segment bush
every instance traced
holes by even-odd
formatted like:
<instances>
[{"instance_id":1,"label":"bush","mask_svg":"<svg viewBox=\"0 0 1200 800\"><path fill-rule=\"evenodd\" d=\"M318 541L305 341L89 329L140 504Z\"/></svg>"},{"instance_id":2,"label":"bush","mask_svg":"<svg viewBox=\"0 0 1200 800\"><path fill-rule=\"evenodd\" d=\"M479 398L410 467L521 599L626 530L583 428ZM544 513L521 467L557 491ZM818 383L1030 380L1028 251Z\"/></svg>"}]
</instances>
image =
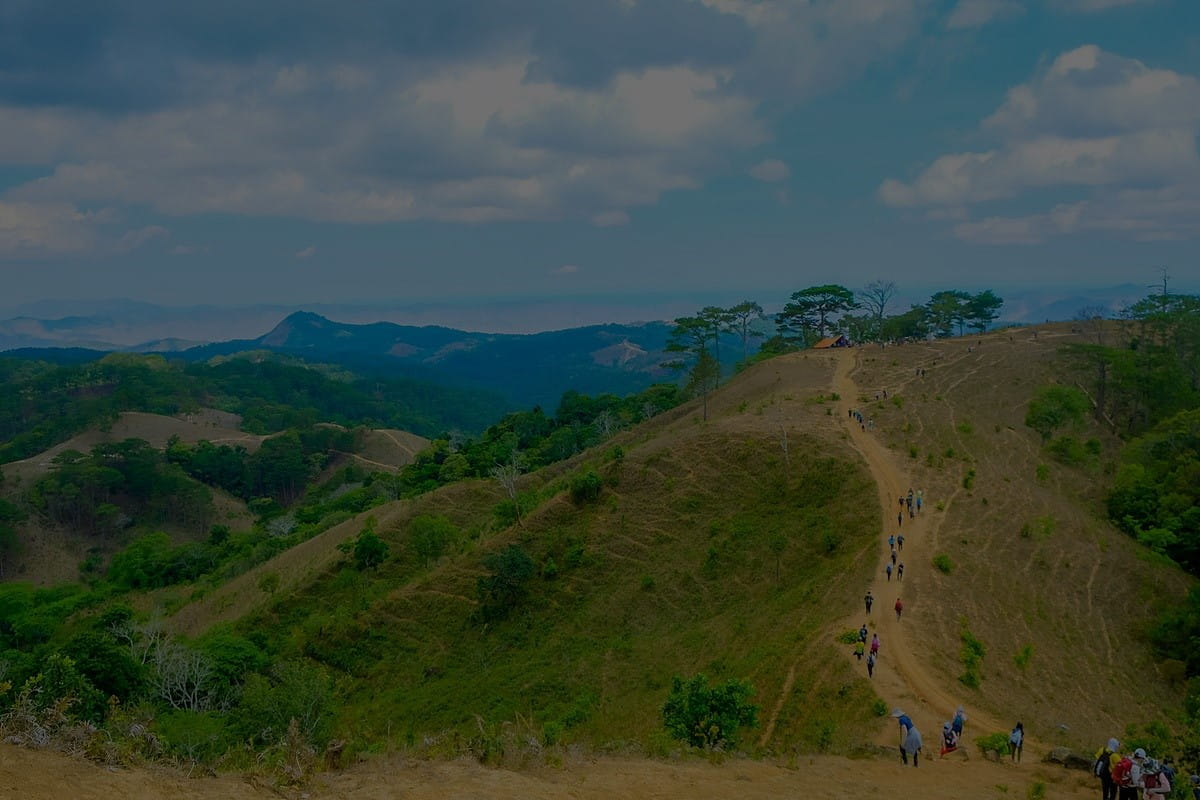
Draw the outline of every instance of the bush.
<instances>
[{"instance_id":1,"label":"bush","mask_svg":"<svg viewBox=\"0 0 1200 800\"><path fill-rule=\"evenodd\" d=\"M603 487L603 482L599 475L590 469L572 478L570 485L570 495L573 502L577 505L581 505L594 501L599 498Z\"/></svg>"},{"instance_id":2,"label":"bush","mask_svg":"<svg viewBox=\"0 0 1200 800\"><path fill-rule=\"evenodd\" d=\"M510 545L503 551L487 555L484 559L484 565L492 574L478 579L477 590L480 601L479 614L483 621L487 622L504 618L523 600L527 593L526 585L535 573L535 563L524 550L516 545Z\"/></svg>"},{"instance_id":3,"label":"bush","mask_svg":"<svg viewBox=\"0 0 1200 800\"><path fill-rule=\"evenodd\" d=\"M671 691L661 710L665 728L671 736L692 746L712 750L736 747L740 731L743 727L756 728L758 707L747 700L754 693L751 685L746 681L730 680L710 688L705 675L698 674L686 681L677 676L673 677Z\"/></svg>"},{"instance_id":4,"label":"bush","mask_svg":"<svg viewBox=\"0 0 1200 800\"><path fill-rule=\"evenodd\" d=\"M437 561L445 552L450 543L458 538L458 528L446 517L439 515L419 515L409 525L409 542L414 554L424 566Z\"/></svg>"},{"instance_id":5,"label":"bush","mask_svg":"<svg viewBox=\"0 0 1200 800\"><path fill-rule=\"evenodd\" d=\"M992 752L996 753L1000 756L1009 755L1009 748L1008 735L1002 732L999 732L976 738L975 743L985 757Z\"/></svg>"},{"instance_id":6,"label":"bush","mask_svg":"<svg viewBox=\"0 0 1200 800\"><path fill-rule=\"evenodd\" d=\"M287 661L276 665L270 678L253 673L246 680L240 703L231 713L233 726L242 738L260 744L274 744L281 741L287 734L291 721L295 720L300 735L312 746L321 748L330 740L333 722L333 683L323 670L302 661Z\"/></svg>"},{"instance_id":7,"label":"bush","mask_svg":"<svg viewBox=\"0 0 1200 800\"><path fill-rule=\"evenodd\" d=\"M155 721L156 733L173 754L193 762L211 762L228 750L227 729L224 715L214 712L171 711L158 714Z\"/></svg>"},{"instance_id":8,"label":"bush","mask_svg":"<svg viewBox=\"0 0 1200 800\"><path fill-rule=\"evenodd\" d=\"M1044 441L1049 441L1054 431L1066 424L1079 424L1090 405L1087 396L1081 391L1073 387L1058 385L1053 385L1040 390L1030 403L1025 420L1025 424L1039 433Z\"/></svg>"},{"instance_id":9,"label":"bush","mask_svg":"<svg viewBox=\"0 0 1200 800\"><path fill-rule=\"evenodd\" d=\"M935 568L942 573L948 575L952 572L953 566L952 562L948 555L944 554L937 554L932 560L932 563Z\"/></svg>"}]
</instances>

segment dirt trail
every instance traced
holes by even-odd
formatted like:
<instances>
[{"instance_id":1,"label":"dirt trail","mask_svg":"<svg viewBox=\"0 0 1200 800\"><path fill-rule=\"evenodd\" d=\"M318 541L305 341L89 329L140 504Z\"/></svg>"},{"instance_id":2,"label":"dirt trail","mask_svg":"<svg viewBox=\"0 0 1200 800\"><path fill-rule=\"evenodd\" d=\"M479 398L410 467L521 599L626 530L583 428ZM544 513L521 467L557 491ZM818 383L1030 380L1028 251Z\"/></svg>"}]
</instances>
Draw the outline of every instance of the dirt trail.
<instances>
[{"instance_id":1,"label":"dirt trail","mask_svg":"<svg viewBox=\"0 0 1200 800\"><path fill-rule=\"evenodd\" d=\"M845 412L859 407L860 392L852 377L861 350L839 352L832 388L841 396L843 405L838 415L848 433L851 445L862 455L877 486L883 524L878 546L879 565L868 587L876 600L869 618L862 606L843 620L840 630L858 629L864 620L881 639L880 655L873 678L876 692L893 708L899 707L911 716L924 737L926 753L937 753L943 723L950 720L957 705L964 705L968 719L964 734L967 742L982 732L1007 731L1012 723L997 720L970 705L925 668L916 654L921 645L914 637L914 616L923 613L922 602L930 599L932 590L927 574L933 554L930 544L939 522L930 497L924 497L923 511L911 520L905 511L902 525L897 529L895 516L900 510L898 498L914 486L872 430L865 430ZM906 541L897 559L906 565L904 580L886 578L885 566L890 560L887 535L902 533ZM889 729L881 744L898 744L898 729ZM893 608L897 596L904 601L903 619L897 621ZM855 665L865 671L864 664Z\"/></svg>"}]
</instances>

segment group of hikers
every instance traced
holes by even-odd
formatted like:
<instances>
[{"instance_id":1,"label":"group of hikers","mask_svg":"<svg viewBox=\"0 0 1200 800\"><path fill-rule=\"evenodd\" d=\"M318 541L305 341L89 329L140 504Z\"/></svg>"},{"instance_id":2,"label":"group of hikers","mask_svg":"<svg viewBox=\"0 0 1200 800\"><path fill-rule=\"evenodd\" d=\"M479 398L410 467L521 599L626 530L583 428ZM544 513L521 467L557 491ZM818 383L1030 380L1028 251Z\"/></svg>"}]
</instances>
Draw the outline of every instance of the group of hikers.
<instances>
[{"instance_id":1,"label":"group of hikers","mask_svg":"<svg viewBox=\"0 0 1200 800\"><path fill-rule=\"evenodd\" d=\"M911 718L901 709L895 708L890 715L898 721L901 735L900 752L903 764L907 765L911 756L913 766L918 767L920 753L923 748L923 739ZM959 749L959 744L963 735L963 728L968 716L960 704L956 710L951 720L944 723L942 733L942 744L938 754L940 758ZM1009 739L1010 745L1015 741L1015 747L1010 747L1014 761L1019 761L1024 735L1022 723L1018 722Z\"/></svg>"},{"instance_id":2,"label":"group of hikers","mask_svg":"<svg viewBox=\"0 0 1200 800\"><path fill-rule=\"evenodd\" d=\"M1134 749L1131 754L1123 755L1120 750L1120 743L1116 738L1112 738L1096 752L1092 772L1100 781L1103 800L1151 800L1158 800L1171 796L1176 779L1176 771L1169 757L1158 760L1148 757L1146 750L1140 747ZM1195 800L1200 800L1200 775L1190 775L1191 796Z\"/></svg>"}]
</instances>

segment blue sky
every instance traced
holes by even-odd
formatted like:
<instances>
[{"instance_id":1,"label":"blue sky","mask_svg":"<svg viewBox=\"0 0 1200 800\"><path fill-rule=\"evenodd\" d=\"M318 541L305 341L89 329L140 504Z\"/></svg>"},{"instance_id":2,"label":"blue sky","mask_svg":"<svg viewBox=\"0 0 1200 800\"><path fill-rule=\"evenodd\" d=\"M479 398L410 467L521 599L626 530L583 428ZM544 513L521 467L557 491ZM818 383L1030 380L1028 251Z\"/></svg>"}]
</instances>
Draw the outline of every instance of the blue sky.
<instances>
[{"instance_id":1,"label":"blue sky","mask_svg":"<svg viewBox=\"0 0 1200 800\"><path fill-rule=\"evenodd\" d=\"M0 0L0 307L42 300L123 297L166 304L462 301L498 298L701 296L777 304L791 292L815 283L892 279L908 292L950 287L1098 286L1152 282L1164 266L1185 289L1200 287L1200 2L1189 0L402 0L163 3L158 0Z\"/></svg>"}]
</instances>

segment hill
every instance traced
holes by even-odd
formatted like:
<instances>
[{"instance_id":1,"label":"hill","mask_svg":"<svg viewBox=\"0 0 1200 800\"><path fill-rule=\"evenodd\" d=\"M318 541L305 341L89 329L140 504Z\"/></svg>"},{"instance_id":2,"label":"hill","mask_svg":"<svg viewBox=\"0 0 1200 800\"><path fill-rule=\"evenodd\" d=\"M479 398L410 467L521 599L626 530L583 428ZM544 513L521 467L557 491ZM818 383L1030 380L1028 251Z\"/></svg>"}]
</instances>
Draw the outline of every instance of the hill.
<instances>
[{"instance_id":1,"label":"hill","mask_svg":"<svg viewBox=\"0 0 1200 800\"><path fill-rule=\"evenodd\" d=\"M1054 743L1086 749L1132 725L1163 719L1182 697L1170 671L1152 657L1144 635L1147 623L1195 582L1106 523L1100 501L1116 443L1094 429L1101 450L1095 460L1068 467L1051 459L1023 416L1038 388L1073 375L1057 347L1076 338L1067 326L897 347L788 355L752 366L710 397L708 422L694 403L663 413L581 455L520 478L521 522L496 482L467 481L371 510L189 602L183 601L171 624L190 634L233 630L275 657L317 663L337 678L336 728L347 736L349 753L398 746L413 754L470 755L497 764L539 763L571 744L668 755L658 714L673 674L750 680L762 723L746 747L793 765L856 772L842 760L801 755L821 751L868 753L895 742L894 723L877 712L898 705L914 716L932 750L940 724L959 703L968 707L968 738L1026 723L1033 755ZM946 783L862 767L875 781L932 796L999 796L1030 778L973 761L928 764ZM881 599L869 621L884 643L874 681L836 638L863 621L861 597L867 586ZM501 597L487 589L514 545L531 558L533 570L514 595ZM339 550L373 529L390 547L391 556L376 568L359 570ZM733 773L788 789L787 776L734 759L695 790L702 796ZM887 534L905 533L903 584L883 579ZM910 486L922 491L923 512L897 520L897 500ZM343 795L377 780L381 762L346 778ZM536 794L543 777L494 775ZM440 517L441 551L430 551L430 519ZM829 777L839 792L861 784L839 774ZM1069 778L1054 791L1074 797L1084 790ZM642 762L614 773L661 774ZM902 584L903 621L889 613ZM272 592L261 588L270 574L282 576ZM475 773L448 773L472 787Z\"/></svg>"},{"instance_id":2,"label":"hill","mask_svg":"<svg viewBox=\"0 0 1200 800\"><path fill-rule=\"evenodd\" d=\"M641 390L666 375L661 367L669 326L663 323L597 325L533 334L496 334L476 333L436 326L415 327L385 322L358 325L336 322L310 312L294 312L261 337L207 345L182 351L182 357L197 361L244 351L264 351L341 364L359 372L388 374L482 388L502 393L520 408L538 405L552 410L564 392L574 390L586 394L609 393L622 395Z\"/></svg>"},{"instance_id":3,"label":"hill","mask_svg":"<svg viewBox=\"0 0 1200 800\"><path fill-rule=\"evenodd\" d=\"M1146 719L1146 700L1167 708L1179 698L1154 663L1141 634L1157 607L1138 587L1157 583L1166 597L1181 594L1190 581L1178 569L1164 569L1103 520L1093 473L1061 467L1045 479L1038 437L1021 422L1032 391L1062 373L1057 348L1071 333L990 336L836 355L795 355L772 360L738 377L714 396L707 425L687 411L654 420L613 440L625 453L618 466L597 453L524 479L542 501L521 526L490 533L497 488L480 483L474 508L457 487L378 513L379 529L399 555L370 580L333 568L255 621L246 630L321 629L323 644L306 652L362 681L363 693L381 681L400 687L398 705L382 697L356 712L358 730L383 730L385 718L427 730L467 713L498 721L532 705L537 719L551 721L591 690L604 710L580 725L590 738L649 736L657 724L651 699L663 686L651 675L701 670L751 677L767 715L763 747L813 746L819 729L844 748L863 735L850 710L830 728L793 705L797 680L812 700L844 680L831 636L862 621L857 613L829 618L830 607L852 608L873 577L880 539L861 539L864 486L847 465L858 449L886 494L918 486L929 500L921 518L907 522L906 619L893 630L886 615L874 623L901 652L895 701L926 709L928 730L962 701L998 728L1018 717L1046 738L1082 745ZM503 657L485 656L494 643L469 625L450 646L437 631L463 624L479 603L474 591L480 554L519 543L542 565L552 559L561 570L572 544L592 553L603 568L570 572L540 585ZM814 558L813 543L792 529L781 562L782 587L751 575L771 571L770 531L776 531L798 485L826 509L840 540L834 556ZM426 513L448 514L465 537L457 553L426 572L412 562L408 532L413 518ZM875 426L870 434L834 424L850 403L828 401L834 389L850 387L850 372L834 381L837 357L859 359L851 378ZM567 499L566 480L589 464L613 482L598 507L577 508ZM962 684L960 653L966 633L986 645L977 689ZM1086 689L1106 699L1096 705L1078 702L1082 688L1073 676L1098 672ZM751 608L797 635L756 629ZM481 658L491 664L492 679L457 674ZM366 608L343 605L340 580L353 596L376 596ZM608 641L591 654L578 638L598 629ZM789 428L796 461L786 466L778 439ZM369 626L373 644L342 658ZM942 554L954 565L945 575L931 565ZM385 662L386 653L406 652L406 665ZM361 520L329 536L353 536ZM824 568L851 579L829 584ZM888 401L872 398L887 387Z\"/></svg>"}]
</instances>

